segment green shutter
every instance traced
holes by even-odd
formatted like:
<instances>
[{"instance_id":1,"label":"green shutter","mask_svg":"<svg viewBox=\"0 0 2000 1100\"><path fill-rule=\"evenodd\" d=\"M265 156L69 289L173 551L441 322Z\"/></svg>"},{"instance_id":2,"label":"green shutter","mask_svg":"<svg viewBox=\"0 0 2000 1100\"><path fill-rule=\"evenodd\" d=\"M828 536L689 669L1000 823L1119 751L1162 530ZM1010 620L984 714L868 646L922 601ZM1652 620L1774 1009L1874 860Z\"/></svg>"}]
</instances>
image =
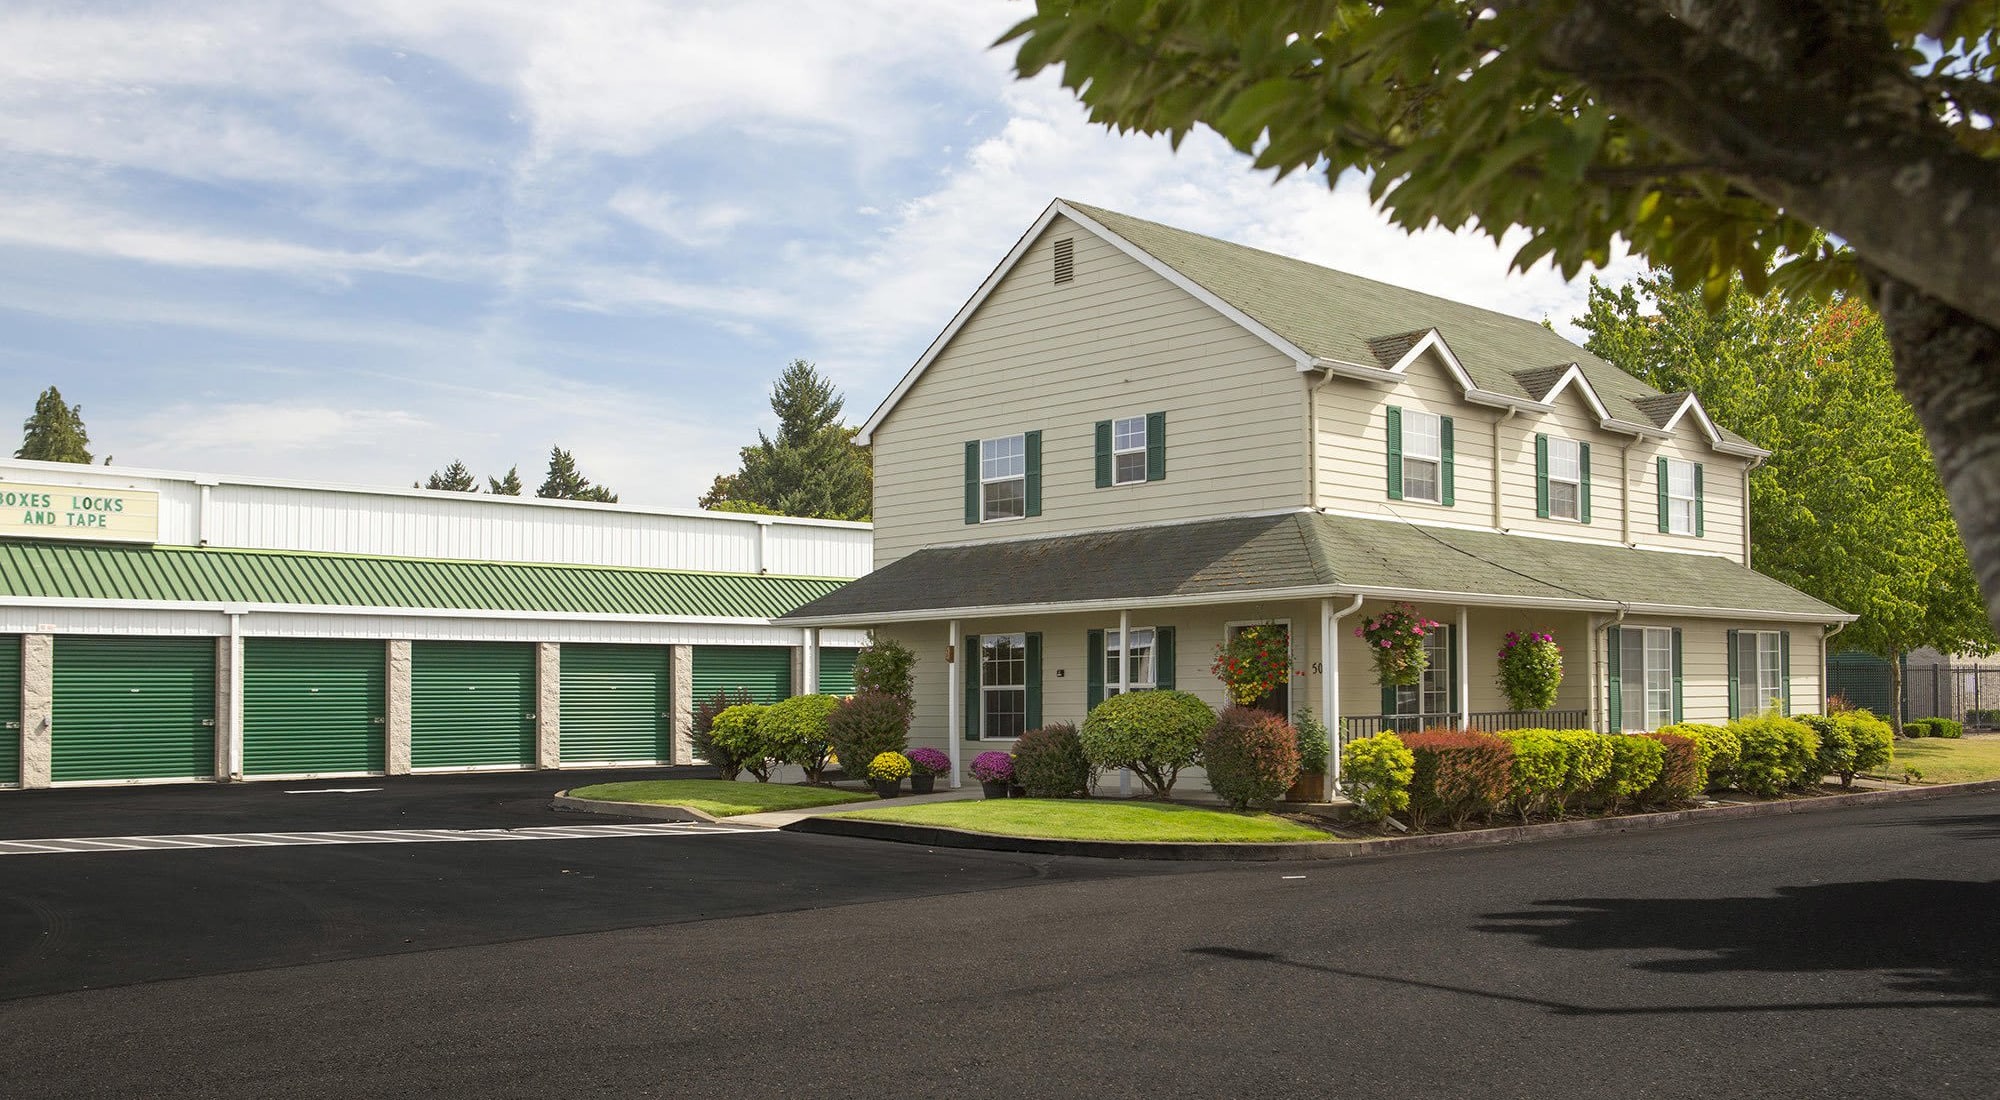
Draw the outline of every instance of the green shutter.
<instances>
[{"instance_id":1,"label":"green shutter","mask_svg":"<svg viewBox=\"0 0 2000 1100\"><path fill-rule=\"evenodd\" d=\"M1162 411L1146 415L1147 443L1146 460L1147 482L1163 481L1166 474L1165 441L1165 415Z\"/></svg>"},{"instance_id":2,"label":"green shutter","mask_svg":"<svg viewBox=\"0 0 2000 1100\"><path fill-rule=\"evenodd\" d=\"M712 699L720 692L732 703L739 691L747 693L753 702L767 704L789 698L793 693L791 648L780 646L703 646L694 647L692 666L693 702L698 703Z\"/></svg>"},{"instance_id":3,"label":"green shutter","mask_svg":"<svg viewBox=\"0 0 2000 1100\"><path fill-rule=\"evenodd\" d=\"M1095 483L1097 488L1107 488L1113 486L1113 421L1106 420L1095 423Z\"/></svg>"},{"instance_id":4,"label":"green shutter","mask_svg":"<svg viewBox=\"0 0 2000 1100\"><path fill-rule=\"evenodd\" d=\"M1086 659L1087 710L1094 709L1104 700L1106 688L1106 658L1105 631L1099 629L1087 630Z\"/></svg>"},{"instance_id":5,"label":"green shutter","mask_svg":"<svg viewBox=\"0 0 2000 1100\"><path fill-rule=\"evenodd\" d=\"M857 689L853 674L860 650L851 648L822 648L819 654L818 693L846 696L856 693Z\"/></svg>"},{"instance_id":6,"label":"green shutter","mask_svg":"<svg viewBox=\"0 0 2000 1100\"><path fill-rule=\"evenodd\" d=\"M22 722L21 660L21 637L17 635L0 635L0 784L17 784L20 780L20 750Z\"/></svg>"},{"instance_id":7,"label":"green shutter","mask_svg":"<svg viewBox=\"0 0 2000 1100\"><path fill-rule=\"evenodd\" d=\"M1547 519L1551 514L1549 484L1549 455L1548 436L1538 433L1535 438L1536 470L1536 501L1537 517Z\"/></svg>"},{"instance_id":8,"label":"green shutter","mask_svg":"<svg viewBox=\"0 0 2000 1100\"><path fill-rule=\"evenodd\" d=\"M1669 518L1669 497L1668 493L1669 477L1669 460L1663 457L1658 459L1656 465L1658 529L1660 533L1668 533L1670 529Z\"/></svg>"},{"instance_id":9,"label":"green shutter","mask_svg":"<svg viewBox=\"0 0 2000 1100\"><path fill-rule=\"evenodd\" d=\"M1440 420L1441 486L1441 504L1452 507L1455 503L1455 467L1453 417L1443 416Z\"/></svg>"},{"instance_id":10,"label":"green shutter","mask_svg":"<svg viewBox=\"0 0 2000 1100\"><path fill-rule=\"evenodd\" d=\"M206 779L215 777L215 638L56 635L54 657L51 740L52 778L55 782L144 779Z\"/></svg>"},{"instance_id":11,"label":"green shutter","mask_svg":"<svg viewBox=\"0 0 2000 1100\"><path fill-rule=\"evenodd\" d=\"M1742 717L1740 703L1740 643L1738 630L1730 629L1726 633L1727 685L1727 712L1729 719L1733 720Z\"/></svg>"},{"instance_id":12,"label":"green shutter","mask_svg":"<svg viewBox=\"0 0 2000 1100\"><path fill-rule=\"evenodd\" d=\"M957 662L960 673L963 709L962 722L964 740L975 741L980 739L981 718L980 709L980 637L976 635L966 635Z\"/></svg>"},{"instance_id":13,"label":"green shutter","mask_svg":"<svg viewBox=\"0 0 2000 1100\"><path fill-rule=\"evenodd\" d=\"M1622 649L1621 628L1613 626L1606 629L1607 659L1607 714L1605 732L1620 732L1622 728Z\"/></svg>"},{"instance_id":14,"label":"green shutter","mask_svg":"<svg viewBox=\"0 0 2000 1100\"><path fill-rule=\"evenodd\" d=\"M244 638L243 772L248 775L379 773L385 770L386 728L386 650L380 640Z\"/></svg>"},{"instance_id":15,"label":"green shutter","mask_svg":"<svg viewBox=\"0 0 2000 1100\"><path fill-rule=\"evenodd\" d=\"M1673 678L1671 716L1672 722L1677 724L1683 721L1683 671L1682 648L1682 629L1677 627L1672 631L1672 674Z\"/></svg>"},{"instance_id":16,"label":"green shutter","mask_svg":"<svg viewBox=\"0 0 2000 1100\"><path fill-rule=\"evenodd\" d=\"M1781 712L1789 717L1792 712L1791 687L1790 631L1780 632Z\"/></svg>"},{"instance_id":17,"label":"green shutter","mask_svg":"<svg viewBox=\"0 0 2000 1100\"><path fill-rule=\"evenodd\" d=\"M559 758L562 763L655 763L671 761L671 670L668 647L657 644L562 644L559 656Z\"/></svg>"},{"instance_id":18,"label":"green shutter","mask_svg":"<svg viewBox=\"0 0 2000 1100\"><path fill-rule=\"evenodd\" d=\"M1038 430L1026 432L1024 437L1025 459L1025 515L1031 517L1042 515L1042 477L1041 468L1042 446L1042 433Z\"/></svg>"},{"instance_id":19,"label":"green shutter","mask_svg":"<svg viewBox=\"0 0 2000 1100\"><path fill-rule=\"evenodd\" d=\"M964 524L978 524L981 519L981 450L979 441L973 440L965 443Z\"/></svg>"},{"instance_id":20,"label":"green shutter","mask_svg":"<svg viewBox=\"0 0 2000 1100\"><path fill-rule=\"evenodd\" d=\"M1386 684L1381 686L1380 693L1380 712L1384 715L1393 715L1398 713L1397 700L1398 693L1396 687Z\"/></svg>"},{"instance_id":21,"label":"green shutter","mask_svg":"<svg viewBox=\"0 0 2000 1100\"><path fill-rule=\"evenodd\" d=\"M1176 686L1176 670L1175 627L1156 627L1155 647L1156 687L1163 690L1173 690Z\"/></svg>"},{"instance_id":22,"label":"green shutter","mask_svg":"<svg viewBox=\"0 0 2000 1100\"><path fill-rule=\"evenodd\" d=\"M1042 725L1042 635L1038 632L1027 632L1025 636L1026 680L1024 729L1039 729Z\"/></svg>"},{"instance_id":23,"label":"green shutter","mask_svg":"<svg viewBox=\"0 0 2000 1100\"><path fill-rule=\"evenodd\" d=\"M1579 509L1580 521L1587 525L1592 522L1590 445L1586 442L1578 443L1579 453L1579 472L1580 476L1579 493Z\"/></svg>"},{"instance_id":24,"label":"green shutter","mask_svg":"<svg viewBox=\"0 0 2000 1100\"><path fill-rule=\"evenodd\" d=\"M1696 537L1705 537L1705 518L1703 480L1703 464L1695 462L1693 471L1694 483L1694 524Z\"/></svg>"},{"instance_id":25,"label":"green shutter","mask_svg":"<svg viewBox=\"0 0 2000 1100\"><path fill-rule=\"evenodd\" d=\"M1387 483L1388 498L1392 500L1403 500L1402 441L1401 408L1390 405L1387 409Z\"/></svg>"},{"instance_id":26,"label":"green shutter","mask_svg":"<svg viewBox=\"0 0 2000 1100\"><path fill-rule=\"evenodd\" d=\"M434 642L420 641L411 644L410 747L412 768L464 768L480 766L532 767L536 762L537 749L535 645L525 643Z\"/></svg>"}]
</instances>

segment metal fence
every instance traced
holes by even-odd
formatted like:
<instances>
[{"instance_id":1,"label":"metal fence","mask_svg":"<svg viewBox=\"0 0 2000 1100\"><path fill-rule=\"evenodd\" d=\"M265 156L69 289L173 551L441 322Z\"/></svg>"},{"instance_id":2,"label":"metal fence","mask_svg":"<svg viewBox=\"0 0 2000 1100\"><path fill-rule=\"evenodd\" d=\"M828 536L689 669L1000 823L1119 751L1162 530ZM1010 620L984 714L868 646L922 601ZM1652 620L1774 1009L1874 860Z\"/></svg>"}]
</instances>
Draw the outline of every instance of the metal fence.
<instances>
[{"instance_id":1,"label":"metal fence","mask_svg":"<svg viewBox=\"0 0 2000 1100\"><path fill-rule=\"evenodd\" d=\"M1343 719L1340 741L1343 746L1351 741L1384 732L1411 733L1434 727L1465 728L1488 732L1515 729L1545 728L1550 729L1584 729L1589 717L1585 709L1568 710L1472 712L1463 726L1457 713L1402 715L1366 715L1348 716Z\"/></svg>"},{"instance_id":2,"label":"metal fence","mask_svg":"<svg viewBox=\"0 0 2000 1100\"><path fill-rule=\"evenodd\" d=\"M1962 722L1968 730L2000 730L2000 665L1911 665L1905 672L1905 702L1908 718L1944 717Z\"/></svg>"}]
</instances>

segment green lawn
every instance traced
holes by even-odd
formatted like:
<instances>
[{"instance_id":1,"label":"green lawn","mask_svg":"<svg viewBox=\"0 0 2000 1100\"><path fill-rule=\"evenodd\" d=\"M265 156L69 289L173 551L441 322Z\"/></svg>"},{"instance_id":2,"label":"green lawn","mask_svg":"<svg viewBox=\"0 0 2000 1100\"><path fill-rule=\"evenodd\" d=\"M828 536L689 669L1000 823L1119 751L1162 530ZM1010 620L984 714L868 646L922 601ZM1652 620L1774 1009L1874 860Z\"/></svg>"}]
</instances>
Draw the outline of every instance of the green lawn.
<instances>
[{"instance_id":1,"label":"green lawn","mask_svg":"<svg viewBox=\"0 0 2000 1100\"><path fill-rule=\"evenodd\" d=\"M717 818L772 811L803 809L873 799L874 794L788 784L739 782L720 780L659 780L594 785L569 791L572 797L595 800L665 804L690 807Z\"/></svg>"},{"instance_id":2,"label":"green lawn","mask_svg":"<svg viewBox=\"0 0 2000 1100\"><path fill-rule=\"evenodd\" d=\"M1874 773L1878 778L1901 779L1905 767L1913 767L1921 771L1925 782L1966 782L2000 778L2000 737L1973 737L1960 739L1917 738L1896 740L1894 762L1886 768Z\"/></svg>"},{"instance_id":3,"label":"green lawn","mask_svg":"<svg viewBox=\"0 0 2000 1100\"><path fill-rule=\"evenodd\" d=\"M1267 814L1244 814L1162 803L1087 800L997 799L902 805L882 805L836 816L948 827L986 833L1037 838L1124 841L1183 842L1292 842L1333 840L1329 834Z\"/></svg>"}]
</instances>

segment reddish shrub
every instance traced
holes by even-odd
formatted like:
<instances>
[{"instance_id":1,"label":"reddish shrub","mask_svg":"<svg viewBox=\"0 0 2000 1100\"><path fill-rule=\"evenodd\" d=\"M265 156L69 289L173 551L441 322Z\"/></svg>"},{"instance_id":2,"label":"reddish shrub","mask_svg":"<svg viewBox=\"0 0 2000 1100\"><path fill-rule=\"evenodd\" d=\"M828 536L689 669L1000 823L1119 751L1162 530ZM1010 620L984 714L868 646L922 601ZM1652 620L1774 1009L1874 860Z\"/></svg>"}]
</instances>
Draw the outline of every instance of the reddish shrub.
<instances>
[{"instance_id":1,"label":"reddish shrub","mask_svg":"<svg viewBox=\"0 0 2000 1100\"><path fill-rule=\"evenodd\" d=\"M1488 814L1510 795L1513 748L1508 741L1492 734L1440 728L1402 737L1403 743L1415 757L1415 773L1410 786L1410 815L1412 824L1420 829L1431 818L1441 817L1454 828L1462 827L1475 815Z\"/></svg>"},{"instance_id":2,"label":"reddish shrub","mask_svg":"<svg viewBox=\"0 0 2000 1100\"><path fill-rule=\"evenodd\" d=\"M1692 802L1707 787L1705 772L1701 764L1697 745L1692 738L1672 733L1652 733L1644 735L1662 745L1663 754L1660 775L1638 795L1639 804L1647 806L1679 805Z\"/></svg>"},{"instance_id":3,"label":"reddish shrub","mask_svg":"<svg viewBox=\"0 0 2000 1100\"><path fill-rule=\"evenodd\" d=\"M1249 707L1231 706L1223 711L1204 741L1202 762L1210 788L1237 810L1246 809L1252 804L1272 801L1282 795L1296 778L1300 765L1297 731L1281 717Z\"/></svg>"}]
</instances>

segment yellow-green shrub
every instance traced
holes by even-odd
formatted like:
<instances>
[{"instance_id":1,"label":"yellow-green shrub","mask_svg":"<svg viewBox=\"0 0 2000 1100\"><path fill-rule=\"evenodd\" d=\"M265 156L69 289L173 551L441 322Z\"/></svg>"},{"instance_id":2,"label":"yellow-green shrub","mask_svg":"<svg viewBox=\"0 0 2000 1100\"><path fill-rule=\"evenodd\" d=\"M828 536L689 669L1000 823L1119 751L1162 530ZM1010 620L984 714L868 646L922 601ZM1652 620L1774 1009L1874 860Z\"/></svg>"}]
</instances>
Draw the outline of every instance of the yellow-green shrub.
<instances>
[{"instance_id":1,"label":"yellow-green shrub","mask_svg":"<svg viewBox=\"0 0 2000 1100\"><path fill-rule=\"evenodd\" d=\"M754 703L744 703L731 706L716 714L711 727L710 738L714 744L727 752L760 782L768 781L771 769L778 761L759 731L760 719L767 706Z\"/></svg>"},{"instance_id":2,"label":"yellow-green shrub","mask_svg":"<svg viewBox=\"0 0 2000 1100\"><path fill-rule=\"evenodd\" d=\"M1849 787L1856 774L1887 766L1893 759L1894 736L1889 724L1865 709L1845 711L1828 717L1807 720L1820 736L1818 761L1821 772L1838 776L1842 787Z\"/></svg>"},{"instance_id":3,"label":"yellow-green shrub","mask_svg":"<svg viewBox=\"0 0 2000 1100\"><path fill-rule=\"evenodd\" d=\"M1738 738L1741 750L1735 781L1735 787L1750 793L1771 796L1788 789L1817 784L1822 773L1818 772L1819 737L1803 722L1774 714L1734 720L1726 728Z\"/></svg>"},{"instance_id":4,"label":"yellow-green shrub","mask_svg":"<svg viewBox=\"0 0 2000 1100\"><path fill-rule=\"evenodd\" d=\"M1384 732L1371 737L1354 740L1342 748L1339 787L1356 809L1355 815L1359 820L1380 821L1409 807L1409 786L1414 775L1415 757L1394 733Z\"/></svg>"},{"instance_id":5,"label":"yellow-green shrub","mask_svg":"<svg viewBox=\"0 0 2000 1100\"><path fill-rule=\"evenodd\" d=\"M1555 730L1548 733L1567 750L1566 770L1557 797L1550 801L1549 810L1559 818L1578 803L1609 774L1611 766L1611 737L1588 730Z\"/></svg>"},{"instance_id":6,"label":"yellow-green shrub","mask_svg":"<svg viewBox=\"0 0 2000 1100\"><path fill-rule=\"evenodd\" d=\"M1736 735L1725 727L1698 723L1680 723L1662 727L1657 733L1683 736L1694 742L1703 776L1702 781L1706 790L1721 790L1734 785L1742 747Z\"/></svg>"},{"instance_id":7,"label":"yellow-green shrub","mask_svg":"<svg viewBox=\"0 0 2000 1100\"><path fill-rule=\"evenodd\" d=\"M828 729L829 718L842 700L825 693L795 696L767 706L758 718L759 738L776 760L802 767L809 783L820 784L831 750Z\"/></svg>"},{"instance_id":8,"label":"yellow-green shrub","mask_svg":"<svg viewBox=\"0 0 2000 1100\"><path fill-rule=\"evenodd\" d=\"M1606 735L1604 741L1609 750L1609 765L1605 775L1592 790L1593 799L1609 813L1618 813L1627 802L1651 786L1660 775L1663 764L1663 745L1652 738L1636 735Z\"/></svg>"},{"instance_id":9,"label":"yellow-green shrub","mask_svg":"<svg viewBox=\"0 0 2000 1100\"><path fill-rule=\"evenodd\" d=\"M1565 779L1569 773L1573 747L1548 728L1500 731L1499 736L1508 741L1514 748L1509 806L1524 823L1533 815L1542 813L1563 796Z\"/></svg>"}]
</instances>

